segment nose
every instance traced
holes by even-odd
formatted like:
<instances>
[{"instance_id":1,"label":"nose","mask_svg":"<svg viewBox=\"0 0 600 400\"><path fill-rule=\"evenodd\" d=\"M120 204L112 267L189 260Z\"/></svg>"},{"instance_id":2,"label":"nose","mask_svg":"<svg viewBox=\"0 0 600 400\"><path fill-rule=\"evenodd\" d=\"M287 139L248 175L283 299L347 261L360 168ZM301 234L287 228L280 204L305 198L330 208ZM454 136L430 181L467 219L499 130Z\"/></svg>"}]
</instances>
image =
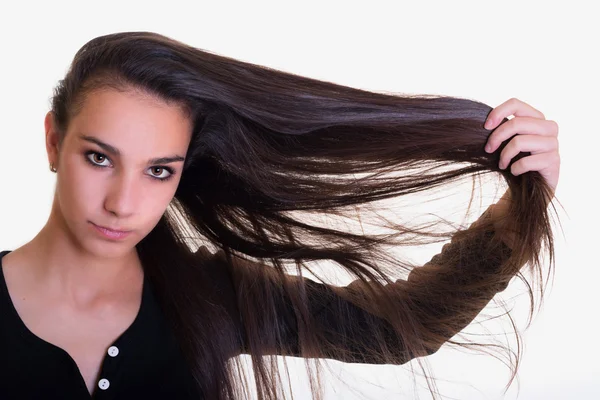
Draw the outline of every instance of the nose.
<instances>
[{"instance_id":1,"label":"nose","mask_svg":"<svg viewBox=\"0 0 600 400\"><path fill-rule=\"evenodd\" d=\"M126 218L133 214L138 207L139 209L139 202L142 197L140 181L139 178L130 173L121 172L115 174L112 178L104 203L104 208L109 212L120 218Z\"/></svg>"}]
</instances>

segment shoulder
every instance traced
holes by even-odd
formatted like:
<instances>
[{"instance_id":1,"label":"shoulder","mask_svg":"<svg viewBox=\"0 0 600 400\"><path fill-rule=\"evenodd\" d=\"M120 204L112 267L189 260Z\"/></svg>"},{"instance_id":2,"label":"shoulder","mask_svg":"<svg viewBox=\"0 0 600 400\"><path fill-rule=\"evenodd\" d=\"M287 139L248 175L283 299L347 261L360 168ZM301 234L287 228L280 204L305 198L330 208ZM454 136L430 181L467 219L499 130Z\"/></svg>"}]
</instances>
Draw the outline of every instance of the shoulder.
<instances>
[{"instance_id":1,"label":"shoulder","mask_svg":"<svg viewBox=\"0 0 600 400\"><path fill-rule=\"evenodd\" d=\"M214 287L212 288L226 297L230 297L234 289L231 269L226 261L226 258L223 251L219 250L215 252L211 252L207 246L201 246L195 251L193 251L192 258L193 267L203 280L209 280Z\"/></svg>"},{"instance_id":2,"label":"shoulder","mask_svg":"<svg viewBox=\"0 0 600 400\"><path fill-rule=\"evenodd\" d=\"M215 306L223 306L236 326L238 330L242 329L242 320L238 304L238 289L223 251L219 250L215 252L211 252L206 246L200 246L197 250L193 252L193 266L197 271L198 275L203 282L200 286L205 288L204 296L206 300Z\"/></svg>"},{"instance_id":3,"label":"shoulder","mask_svg":"<svg viewBox=\"0 0 600 400\"><path fill-rule=\"evenodd\" d=\"M195 251L194 252L194 256L197 257L205 257L210 256L215 254L213 253L212 253L208 250L207 246L202 245Z\"/></svg>"}]
</instances>

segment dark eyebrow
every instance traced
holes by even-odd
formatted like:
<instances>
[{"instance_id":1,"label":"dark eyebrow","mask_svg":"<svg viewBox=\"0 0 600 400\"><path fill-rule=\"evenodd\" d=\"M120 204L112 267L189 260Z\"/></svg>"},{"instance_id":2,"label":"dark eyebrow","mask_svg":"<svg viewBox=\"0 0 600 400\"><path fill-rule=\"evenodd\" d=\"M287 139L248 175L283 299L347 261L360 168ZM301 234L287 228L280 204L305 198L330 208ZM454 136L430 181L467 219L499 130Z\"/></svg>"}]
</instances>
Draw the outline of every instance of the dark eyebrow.
<instances>
[{"instance_id":1,"label":"dark eyebrow","mask_svg":"<svg viewBox=\"0 0 600 400\"><path fill-rule=\"evenodd\" d=\"M84 140L96 144L106 151L106 152L118 157L122 154L117 148L113 146L103 142L95 137L86 135L80 135L79 137ZM177 155L172 156L154 158L149 160L149 164L164 164L181 161L184 161L184 157Z\"/></svg>"}]
</instances>

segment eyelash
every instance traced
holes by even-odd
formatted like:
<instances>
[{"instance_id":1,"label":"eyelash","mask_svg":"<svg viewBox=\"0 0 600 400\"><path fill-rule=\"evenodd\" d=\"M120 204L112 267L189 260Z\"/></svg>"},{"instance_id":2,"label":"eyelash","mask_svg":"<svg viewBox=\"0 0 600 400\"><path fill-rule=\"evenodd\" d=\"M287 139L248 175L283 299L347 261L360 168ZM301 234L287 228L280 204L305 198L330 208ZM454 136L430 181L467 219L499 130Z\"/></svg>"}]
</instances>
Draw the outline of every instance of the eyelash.
<instances>
[{"instance_id":1,"label":"eyelash","mask_svg":"<svg viewBox=\"0 0 600 400\"><path fill-rule=\"evenodd\" d=\"M109 160L108 156L102 153L94 151L87 151L84 158L87 163L94 167L99 168L107 168L104 166L98 165L90 160L88 156L93 154L98 155ZM157 168L165 170L171 174L165 178L158 178L151 175L152 178L158 181L163 182L170 180L175 175L175 171L171 168L166 166L154 166L150 168Z\"/></svg>"}]
</instances>

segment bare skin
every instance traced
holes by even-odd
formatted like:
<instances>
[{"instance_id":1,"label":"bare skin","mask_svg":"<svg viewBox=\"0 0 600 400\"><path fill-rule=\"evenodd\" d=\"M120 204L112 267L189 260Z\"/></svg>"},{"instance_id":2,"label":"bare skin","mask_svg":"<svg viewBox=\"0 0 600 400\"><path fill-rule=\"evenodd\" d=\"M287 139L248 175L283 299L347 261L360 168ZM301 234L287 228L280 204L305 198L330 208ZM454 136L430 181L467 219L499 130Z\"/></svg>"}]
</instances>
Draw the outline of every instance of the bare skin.
<instances>
[{"instance_id":1,"label":"bare skin","mask_svg":"<svg viewBox=\"0 0 600 400\"><path fill-rule=\"evenodd\" d=\"M36 336L65 350L75 361L90 393L97 387L98 374L109 346L133 323L140 307L144 274L135 246L155 227L174 195L181 177L182 161L151 163L150 159L160 157L185 156L191 135L191 124L181 109L135 92L120 93L111 89L93 92L87 99L81 112L72 120L64 141L60 146L52 114L48 113L45 120L46 144L49 160L58 169L55 195L50 215L45 225L32 240L3 257L2 266L10 296L21 319ZM108 239L98 232L92 224L132 231L126 238L118 240ZM120 154L113 154L99 145L82 139L82 135L91 136L118 149ZM171 176L168 181L158 180Z\"/></svg>"}]
</instances>

